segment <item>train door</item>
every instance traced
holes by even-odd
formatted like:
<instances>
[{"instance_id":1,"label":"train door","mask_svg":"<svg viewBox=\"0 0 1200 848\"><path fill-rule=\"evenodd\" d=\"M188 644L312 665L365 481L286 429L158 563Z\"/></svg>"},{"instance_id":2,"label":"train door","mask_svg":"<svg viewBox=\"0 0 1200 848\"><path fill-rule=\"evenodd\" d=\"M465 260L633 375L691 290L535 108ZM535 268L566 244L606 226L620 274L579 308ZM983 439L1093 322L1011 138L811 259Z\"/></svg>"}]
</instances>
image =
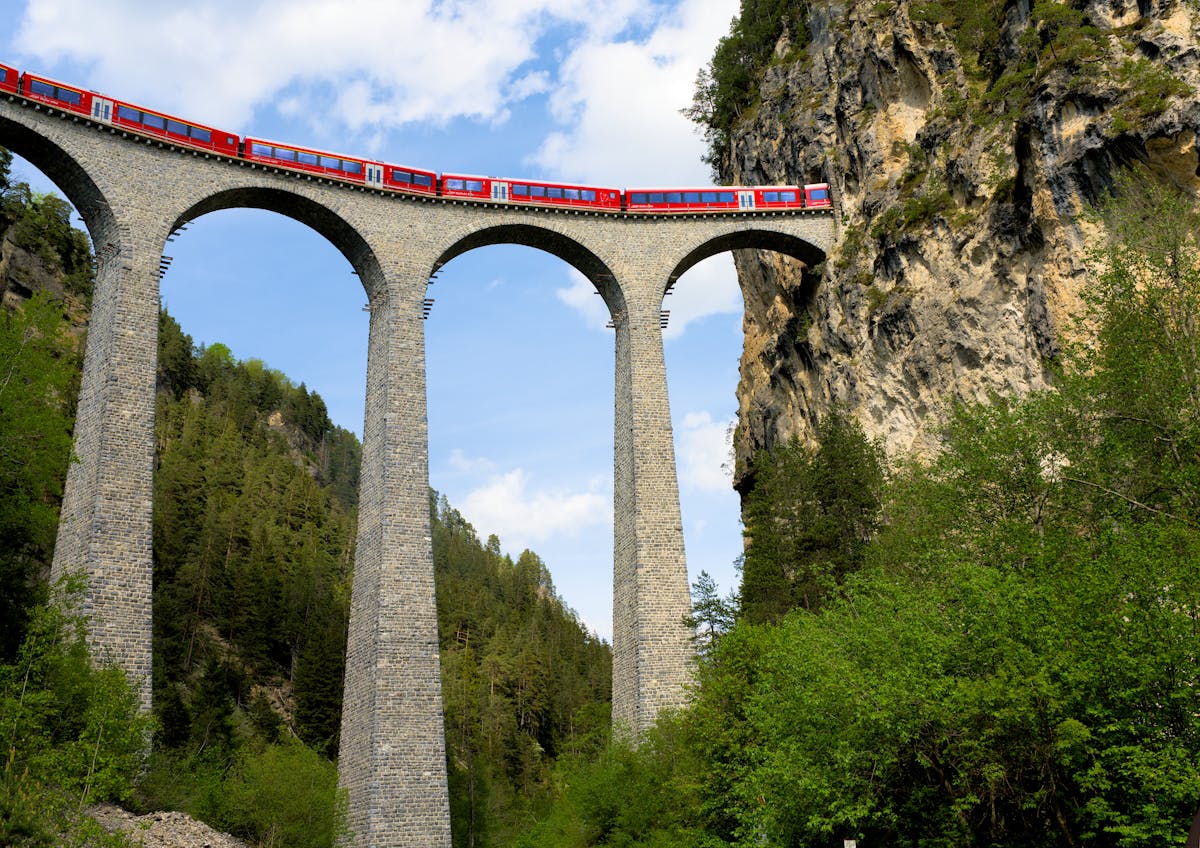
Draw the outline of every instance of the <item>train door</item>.
<instances>
[{"instance_id":1,"label":"train door","mask_svg":"<svg viewBox=\"0 0 1200 848\"><path fill-rule=\"evenodd\" d=\"M737 191L739 209L755 209L754 191Z\"/></svg>"},{"instance_id":2,"label":"train door","mask_svg":"<svg viewBox=\"0 0 1200 848\"><path fill-rule=\"evenodd\" d=\"M378 187L382 187L384 177L383 166L375 163L365 163L365 182L369 185L373 185Z\"/></svg>"},{"instance_id":3,"label":"train door","mask_svg":"<svg viewBox=\"0 0 1200 848\"><path fill-rule=\"evenodd\" d=\"M94 95L92 99L92 118L107 123L112 122L114 104L113 101Z\"/></svg>"},{"instance_id":4,"label":"train door","mask_svg":"<svg viewBox=\"0 0 1200 848\"><path fill-rule=\"evenodd\" d=\"M492 180L491 186L491 199L494 201L507 202L509 198L509 183Z\"/></svg>"}]
</instances>

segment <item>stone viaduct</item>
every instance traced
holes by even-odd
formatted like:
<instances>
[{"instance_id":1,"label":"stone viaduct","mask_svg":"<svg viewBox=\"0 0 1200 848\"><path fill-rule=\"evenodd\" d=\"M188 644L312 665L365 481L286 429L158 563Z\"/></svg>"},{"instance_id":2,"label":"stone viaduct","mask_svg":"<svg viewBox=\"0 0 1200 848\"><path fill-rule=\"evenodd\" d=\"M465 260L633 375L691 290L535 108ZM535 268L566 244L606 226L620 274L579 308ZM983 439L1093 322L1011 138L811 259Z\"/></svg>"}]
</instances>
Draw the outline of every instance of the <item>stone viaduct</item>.
<instances>
[{"instance_id":1,"label":"stone viaduct","mask_svg":"<svg viewBox=\"0 0 1200 848\"><path fill-rule=\"evenodd\" d=\"M835 217L818 211L659 216L516 208L509 205L406 197L222 157L136 136L8 94L0 99L0 143L37 166L65 193L85 222L97 254L97 276L75 432L75 461L69 469L54 563L55 576L80 570L86 578L85 604L94 649L125 668L148 709L151 683L152 496L159 264L167 238L182 225L204 214L236 206L268 209L304 223L328 239L347 258L366 290L371 312L357 554L354 568L339 771L349 795L353 845L375 848L450 848L450 833L430 531L423 304L430 275L453 257L498 242L526 245L558 256L590 278L611 312L615 335L614 721L637 736L661 709L683 703L690 656L689 634L681 621L690 609L660 319L664 292L692 266L715 253L745 248L773 249L813 264L821 260L835 238Z\"/></svg>"}]
</instances>

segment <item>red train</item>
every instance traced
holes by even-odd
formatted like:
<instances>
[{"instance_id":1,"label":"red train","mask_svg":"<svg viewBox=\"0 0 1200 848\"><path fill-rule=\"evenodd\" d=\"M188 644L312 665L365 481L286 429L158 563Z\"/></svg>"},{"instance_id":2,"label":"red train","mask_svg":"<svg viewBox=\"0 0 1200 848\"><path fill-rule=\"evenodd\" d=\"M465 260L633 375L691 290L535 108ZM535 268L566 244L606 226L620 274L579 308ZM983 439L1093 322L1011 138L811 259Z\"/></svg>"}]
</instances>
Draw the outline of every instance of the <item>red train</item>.
<instances>
[{"instance_id":1,"label":"red train","mask_svg":"<svg viewBox=\"0 0 1200 848\"><path fill-rule=\"evenodd\" d=\"M0 64L0 89L134 133L268 166L290 169L394 192L512 204L651 214L730 212L800 208L828 208L832 205L829 186L823 183L800 186L661 188L621 190L614 188L442 173L388 164L250 137L242 139L236 134L107 97Z\"/></svg>"}]
</instances>

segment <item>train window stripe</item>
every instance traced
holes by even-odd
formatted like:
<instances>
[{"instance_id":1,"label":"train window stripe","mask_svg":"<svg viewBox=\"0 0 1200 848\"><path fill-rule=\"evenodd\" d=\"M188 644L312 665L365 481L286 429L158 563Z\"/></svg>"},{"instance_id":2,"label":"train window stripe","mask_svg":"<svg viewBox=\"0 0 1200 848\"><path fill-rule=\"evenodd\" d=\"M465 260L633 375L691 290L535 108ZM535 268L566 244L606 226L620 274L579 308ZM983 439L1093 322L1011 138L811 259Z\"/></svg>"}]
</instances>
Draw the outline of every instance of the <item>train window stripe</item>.
<instances>
[{"instance_id":1,"label":"train window stripe","mask_svg":"<svg viewBox=\"0 0 1200 848\"><path fill-rule=\"evenodd\" d=\"M343 168L347 173L358 174L362 173L362 167L360 163L353 161L343 161Z\"/></svg>"},{"instance_id":2,"label":"train window stripe","mask_svg":"<svg viewBox=\"0 0 1200 848\"><path fill-rule=\"evenodd\" d=\"M211 143L211 131L194 126L190 128L191 132L191 137L196 140L203 143Z\"/></svg>"},{"instance_id":3,"label":"train window stripe","mask_svg":"<svg viewBox=\"0 0 1200 848\"><path fill-rule=\"evenodd\" d=\"M735 198L734 192L718 192L719 202L726 203L730 203L734 202Z\"/></svg>"},{"instance_id":4,"label":"train window stripe","mask_svg":"<svg viewBox=\"0 0 1200 848\"><path fill-rule=\"evenodd\" d=\"M296 161L296 151L285 148L275 148L272 155L276 158L287 161L292 162Z\"/></svg>"},{"instance_id":5,"label":"train window stripe","mask_svg":"<svg viewBox=\"0 0 1200 848\"><path fill-rule=\"evenodd\" d=\"M700 203L700 192L685 192L683 195L684 202L689 203Z\"/></svg>"},{"instance_id":6,"label":"train window stripe","mask_svg":"<svg viewBox=\"0 0 1200 848\"><path fill-rule=\"evenodd\" d=\"M559 188L551 187L547 189L547 197L553 199L563 199L563 189Z\"/></svg>"},{"instance_id":7,"label":"train window stripe","mask_svg":"<svg viewBox=\"0 0 1200 848\"><path fill-rule=\"evenodd\" d=\"M643 204L647 203L647 194L643 193L632 193L630 196L630 202L637 204Z\"/></svg>"},{"instance_id":8,"label":"train window stripe","mask_svg":"<svg viewBox=\"0 0 1200 848\"><path fill-rule=\"evenodd\" d=\"M251 146L252 152L254 155L265 156L274 156L274 151L272 147L254 142Z\"/></svg>"},{"instance_id":9,"label":"train window stripe","mask_svg":"<svg viewBox=\"0 0 1200 848\"><path fill-rule=\"evenodd\" d=\"M660 204L666 202L666 197L665 193L657 192L653 192L649 194L649 202L653 204Z\"/></svg>"},{"instance_id":10,"label":"train window stripe","mask_svg":"<svg viewBox=\"0 0 1200 848\"><path fill-rule=\"evenodd\" d=\"M546 195L546 188L543 186L530 186L530 195L534 197L544 198Z\"/></svg>"},{"instance_id":11,"label":"train window stripe","mask_svg":"<svg viewBox=\"0 0 1200 848\"><path fill-rule=\"evenodd\" d=\"M393 170L392 178L394 182L405 184L413 183L413 176L410 172L399 170Z\"/></svg>"},{"instance_id":12,"label":"train window stripe","mask_svg":"<svg viewBox=\"0 0 1200 848\"><path fill-rule=\"evenodd\" d=\"M481 181L473 180L466 181L466 189L473 192L479 192L483 191L483 186Z\"/></svg>"},{"instance_id":13,"label":"train window stripe","mask_svg":"<svg viewBox=\"0 0 1200 848\"><path fill-rule=\"evenodd\" d=\"M527 196L529 193L529 188L527 185L515 184L510 188L513 196Z\"/></svg>"},{"instance_id":14,"label":"train window stripe","mask_svg":"<svg viewBox=\"0 0 1200 848\"><path fill-rule=\"evenodd\" d=\"M590 202L595 202L597 198L596 192L592 190L582 190L580 193L583 200Z\"/></svg>"},{"instance_id":15,"label":"train window stripe","mask_svg":"<svg viewBox=\"0 0 1200 848\"><path fill-rule=\"evenodd\" d=\"M677 204L682 202L682 196L681 192L666 192L666 203L673 203Z\"/></svg>"},{"instance_id":16,"label":"train window stripe","mask_svg":"<svg viewBox=\"0 0 1200 848\"><path fill-rule=\"evenodd\" d=\"M701 199L703 203L714 203L718 202L717 197L717 192L713 191L706 192L701 192Z\"/></svg>"},{"instance_id":17,"label":"train window stripe","mask_svg":"<svg viewBox=\"0 0 1200 848\"><path fill-rule=\"evenodd\" d=\"M793 191L784 191L780 193L780 200L784 202L796 202L796 193Z\"/></svg>"},{"instance_id":18,"label":"train window stripe","mask_svg":"<svg viewBox=\"0 0 1200 848\"><path fill-rule=\"evenodd\" d=\"M465 181L461 179L445 179L445 187L450 190L465 190Z\"/></svg>"},{"instance_id":19,"label":"train window stripe","mask_svg":"<svg viewBox=\"0 0 1200 848\"><path fill-rule=\"evenodd\" d=\"M432 178L430 175L420 174L414 174L413 182L417 185L428 188L432 186Z\"/></svg>"},{"instance_id":20,"label":"train window stripe","mask_svg":"<svg viewBox=\"0 0 1200 848\"><path fill-rule=\"evenodd\" d=\"M571 200L580 200L580 191L576 189L564 189L563 193L565 198Z\"/></svg>"},{"instance_id":21,"label":"train window stripe","mask_svg":"<svg viewBox=\"0 0 1200 848\"><path fill-rule=\"evenodd\" d=\"M167 119L166 126L167 131L184 136L188 136L188 126L184 123L169 119Z\"/></svg>"},{"instance_id":22,"label":"train window stripe","mask_svg":"<svg viewBox=\"0 0 1200 848\"><path fill-rule=\"evenodd\" d=\"M298 161L303 164L315 166L318 164L318 157L316 154L303 152L297 152Z\"/></svg>"},{"instance_id":23,"label":"train window stripe","mask_svg":"<svg viewBox=\"0 0 1200 848\"><path fill-rule=\"evenodd\" d=\"M124 105L119 105L117 110L119 118L136 122L141 124L141 112Z\"/></svg>"},{"instance_id":24,"label":"train window stripe","mask_svg":"<svg viewBox=\"0 0 1200 848\"><path fill-rule=\"evenodd\" d=\"M165 119L160 116L149 113L143 113L143 124L152 128L161 130L165 129L166 122Z\"/></svg>"}]
</instances>

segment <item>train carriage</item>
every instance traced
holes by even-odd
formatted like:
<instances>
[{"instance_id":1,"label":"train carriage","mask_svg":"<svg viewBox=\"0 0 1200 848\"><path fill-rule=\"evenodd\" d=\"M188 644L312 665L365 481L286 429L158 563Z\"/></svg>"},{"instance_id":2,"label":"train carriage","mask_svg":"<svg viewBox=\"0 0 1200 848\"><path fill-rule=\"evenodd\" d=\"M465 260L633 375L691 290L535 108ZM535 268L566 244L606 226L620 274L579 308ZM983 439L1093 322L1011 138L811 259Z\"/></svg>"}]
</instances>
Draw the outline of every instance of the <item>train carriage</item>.
<instances>
[{"instance_id":1,"label":"train carriage","mask_svg":"<svg viewBox=\"0 0 1200 848\"><path fill-rule=\"evenodd\" d=\"M369 165L367 182L395 191L410 192L427 195L435 195L437 191L437 176L435 172L385 164L381 166L377 180Z\"/></svg>"},{"instance_id":2,"label":"train carriage","mask_svg":"<svg viewBox=\"0 0 1200 848\"><path fill-rule=\"evenodd\" d=\"M105 101L98 95L94 95L93 117L109 122L115 126L141 133L164 138L174 142L217 152L234 157L238 156L239 137L232 133L172 117L167 114L144 109L139 106L118 101Z\"/></svg>"},{"instance_id":3,"label":"train carriage","mask_svg":"<svg viewBox=\"0 0 1200 848\"><path fill-rule=\"evenodd\" d=\"M698 212L735 210L746 207L739 205L739 190L728 187L708 187L706 188L662 188L630 189L626 191L626 207L628 211L655 212Z\"/></svg>"},{"instance_id":4,"label":"train carriage","mask_svg":"<svg viewBox=\"0 0 1200 848\"><path fill-rule=\"evenodd\" d=\"M462 197L526 205L538 205L574 208L595 208L619 211L621 207L621 194L619 189L537 181L502 179L469 175L443 173L441 181L441 195L447 197Z\"/></svg>"},{"instance_id":5,"label":"train carriage","mask_svg":"<svg viewBox=\"0 0 1200 848\"><path fill-rule=\"evenodd\" d=\"M55 107L91 117L93 96L90 92L60 83L45 77L24 73L20 80L19 93L31 100L42 102Z\"/></svg>"},{"instance_id":6,"label":"train carriage","mask_svg":"<svg viewBox=\"0 0 1200 848\"><path fill-rule=\"evenodd\" d=\"M815 184L807 184L803 186L805 208L828 208L832 206L830 187L827 183L819 183Z\"/></svg>"},{"instance_id":7,"label":"train carriage","mask_svg":"<svg viewBox=\"0 0 1200 848\"><path fill-rule=\"evenodd\" d=\"M371 179L372 184L380 184L382 166L377 163L369 163L365 160L283 144L266 140L247 137L244 141L242 155L246 160L305 171L334 178L366 184L368 164L372 168Z\"/></svg>"},{"instance_id":8,"label":"train carriage","mask_svg":"<svg viewBox=\"0 0 1200 848\"><path fill-rule=\"evenodd\" d=\"M16 93L18 90L20 73L17 69L6 65L0 64L0 90Z\"/></svg>"}]
</instances>

